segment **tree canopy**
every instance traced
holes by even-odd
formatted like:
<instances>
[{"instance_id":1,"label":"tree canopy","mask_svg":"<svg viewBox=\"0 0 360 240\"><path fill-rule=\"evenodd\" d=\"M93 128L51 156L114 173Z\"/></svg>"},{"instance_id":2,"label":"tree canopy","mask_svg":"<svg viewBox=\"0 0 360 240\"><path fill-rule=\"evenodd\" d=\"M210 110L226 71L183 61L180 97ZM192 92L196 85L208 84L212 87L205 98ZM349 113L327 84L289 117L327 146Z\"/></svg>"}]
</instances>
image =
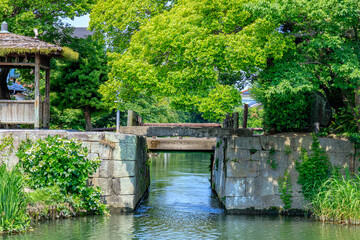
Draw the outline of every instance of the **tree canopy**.
<instances>
[{"instance_id":1,"label":"tree canopy","mask_svg":"<svg viewBox=\"0 0 360 240\"><path fill-rule=\"evenodd\" d=\"M254 13L261 15L278 26L283 35L292 40L293 47L286 52L282 58L276 59L269 59L267 67L256 77L256 82L258 99L264 104L268 126L278 131L299 129L304 128L304 123L309 116L309 103L305 103L309 98L309 93L318 91L324 94L337 115L348 114L347 119L359 125L359 104L360 56L358 31L359 31L360 3L355 0L330 0L322 1L312 0L308 1L296 0L278 0L272 1L266 0L254 5ZM295 126L290 123L300 123L300 120L304 122ZM285 112L286 117L279 115L281 112Z\"/></svg>"},{"instance_id":2,"label":"tree canopy","mask_svg":"<svg viewBox=\"0 0 360 240\"><path fill-rule=\"evenodd\" d=\"M238 85L245 79L251 79L258 100L264 103L264 118L266 127L278 131L302 130L308 123L311 93L319 92L326 97L337 116L345 114L360 128L360 97L359 80L360 76L359 25L359 2L355 0L217 0L185 0L171 1L149 0L145 1L109 0L104 4L99 2L91 12L92 27L99 34L107 35L110 47L109 62L111 69L108 81L101 87L101 91L107 101L113 102L118 94L125 102L141 94L169 97L174 106L184 109L201 111L205 117L215 120L219 120L239 103Z\"/></svg>"},{"instance_id":3,"label":"tree canopy","mask_svg":"<svg viewBox=\"0 0 360 240\"><path fill-rule=\"evenodd\" d=\"M133 20L140 22L139 30L134 33L128 46L125 50L112 52L109 56L111 70L108 81L100 88L106 100L113 102L118 91L121 98L126 101L141 93L150 95L154 94L159 97L170 97L173 105L186 110L196 110L202 112L206 118L214 120L221 120L227 112L232 112L235 106L239 105L241 101L239 92L235 85L242 78L232 79L229 84L228 76L242 76L241 72L253 73L266 67L268 58L280 59L287 50L292 46L290 41L279 32L275 24L262 18L254 18L246 5L248 1L228 0L215 1L207 0L181 0L169 5L169 10L163 7L161 13L145 15L141 20ZM126 8L117 8L105 9L98 4L92 12L91 17L94 29L118 36L126 32L130 24L125 16ZM111 21L109 15L121 23L115 24ZM105 16L100 17L98 7ZM106 1L115 4L119 1ZM121 1L124 5L128 1ZM154 4L160 2L152 0Z\"/></svg>"},{"instance_id":4,"label":"tree canopy","mask_svg":"<svg viewBox=\"0 0 360 240\"><path fill-rule=\"evenodd\" d=\"M39 30L39 38L49 41L58 40L63 32L60 29L64 30L64 23L62 22L62 18L73 18L77 16L81 16L88 13L96 0L76 0L70 2L66 0L59 0L55 1L51 0L2 0L0 3L0 21L6 21L9 25L9 29L11 32L28 36L34 36L33 29L36 28Z\"/></svg>"}]
</instances>

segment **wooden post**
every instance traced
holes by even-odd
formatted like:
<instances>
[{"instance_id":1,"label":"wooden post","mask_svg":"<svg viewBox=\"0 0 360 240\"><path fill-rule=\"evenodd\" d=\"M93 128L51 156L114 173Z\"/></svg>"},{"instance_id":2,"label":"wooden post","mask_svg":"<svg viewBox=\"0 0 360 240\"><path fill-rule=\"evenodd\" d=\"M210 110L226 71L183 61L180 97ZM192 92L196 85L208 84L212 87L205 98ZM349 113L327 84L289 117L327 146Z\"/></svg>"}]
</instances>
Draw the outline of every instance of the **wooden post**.
<instances>
[{"instance_id":1,"label":"wooden post","mask_svg":"<svg viewBox=\"0 0 360 240\"><path fill-rule=\"evenodd\" d=\"M134 126L133 121L134 115L133 117L134 113L132 110L128 110L127 122L127 126Z\"/></svg>"},{"instance_id":2,"label":"wooden post","mask_svg":"<svg viewBox=\"0 0 360 240\"><path fill-rule=\"evenodd\" d=\"M40 56L41 55L37 54L35 56L35 109L35 115L34 113L35 120L34 118L35 122L34 125L35 129L40 129L40 93L39 88L40 70Z\"/></svg>"},{"instance_id":3,"label":"wooden post","mask_svg":"<svg viewBox=\"0 0 360 240\"><path fill-rule=\"evenodd\" d=\"M139 116L134 111L130 110L128 110L127 126L141 126L141 123L139 123L143 120L140 120Z\"/></svg>"},{"instance_id":4,"label":"wooden post","mask_svg":"<svg viewBox=\"0 0 360 240\"><path fill-rule=\"evenodd\" d=\"M243 123L242 127L245 128L247 128L248 111L248 104L244 104L244 110L243 119Z\"/></svg>"},{"instance_id":5,"label":"wooden post","mask_svg":"<svg viewBox=\"0 0 360 240\"><path fill-rule=\"evenodd\" d=\"M45 129L49 129L50 115L50 69L46 69L46 73L45 80L46 78L45 89L45 102L44 106L43 127Z\"/></svg>"},{"instance_id":6,"label":"wooden post","mask_svg":"<svg viewBox=\"0 0 360 240\"><path fill-rule=\"evenodd\" d=\"M232 116L233 120L233 128L235 129L239 128L239 114L238 112L234 112Z\"/></svg>"}]
</instances>

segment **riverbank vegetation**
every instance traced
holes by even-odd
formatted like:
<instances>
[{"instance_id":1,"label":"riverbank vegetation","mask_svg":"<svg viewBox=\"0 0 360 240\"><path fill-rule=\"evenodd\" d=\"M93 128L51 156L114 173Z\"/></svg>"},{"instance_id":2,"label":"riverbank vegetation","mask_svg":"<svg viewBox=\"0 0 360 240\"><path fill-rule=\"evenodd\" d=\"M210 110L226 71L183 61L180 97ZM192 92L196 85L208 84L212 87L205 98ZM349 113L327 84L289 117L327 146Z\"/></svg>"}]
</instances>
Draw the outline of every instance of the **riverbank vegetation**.
<instances>
[{"instance_id":1,"label":"riverbank vegetation","mask_svg":"<svg viewBox=\"0 0 360 240\"><path fill-rule=\"evenodd\" d=\"M38 140L34 142L30 140L23 141L20 145L16 154L19 158L19 164L8 170L5 164L0 165L0 232L4 232L11 233L25 231L30 227L30 220L35 221L43 219L53 219L92 214L107 214L106 206L101 202L101 190L99 187L87 186L87 181L90 175L94 173L99 166L99 158L88 159L88 149L82 147L81 143L73 139L69 139L58 136L48 136L47 138ZM8 145L12 143L10 135L2 143Z\"/></svg>"},{"instance_id":2,"label":"riverbank vegetation","mask_svg":"<svg viewBox=\"0 0 360 240\"><path fill-rule=\"evenodd\" d=\"M79 207L84 209L88 212L94 214L101 214L106 211L105 206L101 203L100 196L101 192L98 187L87 186L87 181L90 175L94 173L101 163L98 158L87 160L88 152L87 148L83 148L80 142L74 139L69 139L58 136L49 136L43 140L40 139L35 142L28 140L20 144L17 155L19 158L19 163L25 174L26 182L30 188L35 190L48 187L58 186L63 194L69 199L82 199L82 201L78 201Z\"/></svg>"},{"instance_id":3,"label":"riverbank vegetation","mask_svg":"<svg viewBox=\"0 0 360 240\"><path fill-rule=\"evenodd\" d=\"M333 222L343 224L360 224L360 179L359 175L352 176L348 173L346 176L334 177L324 182L317 193L314 197L311 203L313 207L313 213L316 219L326 222Z\"/></svg>"},{"instance_id":4,"label":"riverbank vegetation","mask_svg":"<svg viewBox=\"0 0 360 240\"><path fill-rule=\"evenodd\" d=\"M324 222L331 222L345 224L360 224L360 179L359 175L350 172L349 168L341 169L337 166L332 166L323 148L321 147L317 138L314 133L313 138L313 142L309 153L305 150L301 148L301 154L298 161L296 163L296 169L299 173L298 181L297 182L301 187L301 191L305 199L309 204L309 208L314 218ZM285 195L281 192L282 199ZM340 174L345 171L344 175ZM279 189L283 189L282 185Z\"/></svg>"},{"instance_id":5,"label":"riverbank vegetation","mask_svg":"<svg viewBox=\"0 0 360 240\"><path fill-rule=\"evenodd\" d=\"M10 232L8 233L25 231L30 225L30 219L26 213L27 201L27 197L24 191L24 182L21 173L17 167L13 168L12 170L8 171L5 164L0 165L0 232Z\"/></svg>"}]
</instances>

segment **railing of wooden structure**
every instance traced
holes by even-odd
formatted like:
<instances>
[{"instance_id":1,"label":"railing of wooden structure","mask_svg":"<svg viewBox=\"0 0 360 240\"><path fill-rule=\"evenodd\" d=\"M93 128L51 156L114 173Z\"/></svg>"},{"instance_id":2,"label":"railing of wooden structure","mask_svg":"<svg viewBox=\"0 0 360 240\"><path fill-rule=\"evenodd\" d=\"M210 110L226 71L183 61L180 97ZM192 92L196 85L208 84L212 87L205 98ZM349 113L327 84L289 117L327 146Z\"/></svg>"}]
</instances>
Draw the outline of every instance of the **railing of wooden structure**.
<instances>
[{"instance_id":1,"label":"railing of wooden structure","mask_svg":"<svg viewBox=\"0 0 360 240\"><path fill-rule=\"evenodd\" d=\"M128 111L127 127L132 127L136 126L145 127L154 127L165 128L190 128L194 129L195 128L216 128L235 129L239 129L239 113L234 113L230 116L229 114L227 115L225 120L224 120L223 124L213 123L142 123L142 118L138 114L133 111ZM93 129L93 131L114 131L117 129L114 127L112 128L101 128ZM251 132L258 131L263 131L263 128L248 128ZM242 126L245 130L247 128L246 124ZM247 121L247 113L245 119L245 124ZM247 105L245 103L245 108Z\"/></svg>"},{"instance_id":2,"label":"railing of wooden structure","mask_svg":"<svg viewBox=\"0 0 360 240\"><path fill-rule=\"evenodd\" d=\"M1 114L0 123L3 124L34 124L35 129L39 129L40 127L49 128L50 114L50 57L42 56L38 54L30 55L25 54L24 56L15 54L2 57L0 57L0 68L34 68L35 84L34 94L36 99L32 100L0 100L0 116ZM40 68L45 69L45 95L44 100L41 99L39 86L40 74Z\"/></svg>"},{"instance_id":3,"label":"railing of wooden structure","mask_svg":"<svg viewBox=\"0 0 360 240\"><path fill-rule=\"evenodd\" d=\"M0 124L35 124L35 100L0 100ZM46 106L46 101L40 101L39 108L39 121L43 123L44 127L47 123L46 114L45 112Z\"/></svg>"}]
</instances>

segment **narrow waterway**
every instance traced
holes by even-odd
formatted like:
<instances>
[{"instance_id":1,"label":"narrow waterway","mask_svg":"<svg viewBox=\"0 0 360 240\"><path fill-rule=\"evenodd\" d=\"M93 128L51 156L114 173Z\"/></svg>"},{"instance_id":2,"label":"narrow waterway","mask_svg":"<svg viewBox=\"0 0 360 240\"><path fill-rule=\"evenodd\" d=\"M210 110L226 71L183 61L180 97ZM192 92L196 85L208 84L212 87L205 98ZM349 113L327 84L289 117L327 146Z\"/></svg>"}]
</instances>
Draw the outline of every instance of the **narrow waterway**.
<instances>
[{"instance_id":1,"label":"narrow waterway","mask_svg":"<svg viewBox=\"0 0 360 240\"><path fill-rule=\"evenodd\" d=\"M209 167L210 155L205 153L161 153L158 157L152 158L151 173L151 184L149 195L134 214L113 215L108 219L101 216L96 216L42 223L36 226L35 230L24 234L9 236L1 236L5 239L54 240L96 239L216 239L277 240L287 239L296 240L311 240L315 239L328 240L356 240L360 239L360 227L325 224L301 218L292 218L261 216L248 216L226 215L219 205L211 190L209 181L210 175Z\"/></svg>"}]
</instances>

